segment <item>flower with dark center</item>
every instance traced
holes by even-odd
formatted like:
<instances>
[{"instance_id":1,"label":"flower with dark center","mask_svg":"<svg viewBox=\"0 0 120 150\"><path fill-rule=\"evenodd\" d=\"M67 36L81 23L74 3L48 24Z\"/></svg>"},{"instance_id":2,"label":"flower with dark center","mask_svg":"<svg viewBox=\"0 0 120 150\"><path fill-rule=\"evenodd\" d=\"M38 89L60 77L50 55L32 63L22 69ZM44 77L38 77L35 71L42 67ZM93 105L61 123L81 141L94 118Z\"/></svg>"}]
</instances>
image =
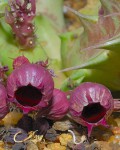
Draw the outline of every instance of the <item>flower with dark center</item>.
<instances>
[{"instance_id":1,"label":"flower with dark center","mask_svg":"<svg viewBox=\"0 0 120 150\"><path fill-rule=\"evenodd\" d=\"M7 93L5 88L0 82L0 119L4 118L5 116L9 111L7 103L6 99L7 101Z\"/></svg>"},{"instance_id":2,"label":"flower with dark center","mask_svg":"<svg viewBox=\"0 0 120 150\"><path fill-rule=\"evenodd\" d=\"M73 119L77 122L85 126L87 126L88 130L88 136L90 136L92 129L95 126L102 125L107 127L108 126L106 122L106 120L112 112L113 110L114 105L114 101L110 92L106 87L100 84L89 82L85 82L87 83L82 83L81 85L74 89L71 95L70 100L70 113Z\"/></svg>"},{"instance_id":3,"label":"flower with dark center","mask_svg":"<svg viewBox=\"0 0 120 150\"><path fill-rule=\"evenodd\" d=\"M42 108L47 106L51 100L53 94L54 84L53 80L48 70L41 66L36 64L25 63L18 68L15 69L8 77L7 84L8 100L14 103L23 110L24 113L28 113L30 111L43 109Z\"/></svg>"}]
</instances>

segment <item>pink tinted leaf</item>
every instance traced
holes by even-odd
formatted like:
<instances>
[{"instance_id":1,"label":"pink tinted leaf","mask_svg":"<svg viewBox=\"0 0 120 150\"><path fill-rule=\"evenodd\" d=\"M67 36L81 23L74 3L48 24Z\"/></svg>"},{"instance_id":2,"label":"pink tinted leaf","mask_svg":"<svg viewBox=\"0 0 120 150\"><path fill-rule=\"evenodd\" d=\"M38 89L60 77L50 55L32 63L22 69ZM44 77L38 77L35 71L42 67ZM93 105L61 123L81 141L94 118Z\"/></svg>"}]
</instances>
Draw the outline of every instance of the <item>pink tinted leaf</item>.
<instances>
[{"instance_id":1,"label":"pink tinted leaf","mask_svg":"<svg viewBox=\"0 0 120 150\"><path fill-rule=\"evenodd\" d=\"M102 6L103 15L100 15L97 22L95 23L91 23L91 22L84 19L85 18L80 18L82 21L85 31L83 34L83 38L85 33L86 33L87 37L88 40L83 42L82 47L83 50L88 50L102 47L102 44L106 43L106 42L111 40L115 38L120 35L120 29L119 25L120 19L120 4L119 2L115 0L116 1L111 0L109 1L101 0ZM82 40L82 37L81 38Z\"/></svg>"},{"instance_id":2,"label":"pink tinted leaf","mask_svg":"<svg viewBox=\"0 0 120 150\"><path fill-rule=\"evenodd\" d=\"M101 0L102 4L102 11L104 12L103 15L99 15L98 21L96 22L92 22L88 17L88 16L83 15L76 11L72 9L70 9L72 12L78 15L83 25L84 29L83 33L75 39L74 40L74 44L71 43L73 43L73 39L72 38L69 44L68 42L68 49L70 49L69 53L65 48L64 42L63 45L64 51L67 51L68 54L66 58L65 57L65 62L63 61L65 69L62 71L67 71L79 69L84 68L88 68L85 66L89 66L90 63L94 65L99 63L98 59L95 60L97 61L91 61L98 57L104 52L106 53L106 49L109 50L117 50L120 44L120 39L119 41L120 33L120 25L119 27L120 19L120 6L119 2L115 0L116 1L111 0L109 1ZM74 54L80 55L75 58L77 58L73 63L73 57L72 59L71 56ZM79 46L77 43L77 47L75 46L79 38ZM69 61L70 57L72 60L70 64ZM74 31L73 36L77 34ZM69 45L72 45L70 48ZM79 54L78 52L79 50ZM68 65L67 63L68 61Z\"/></svg>"}]
</instances>

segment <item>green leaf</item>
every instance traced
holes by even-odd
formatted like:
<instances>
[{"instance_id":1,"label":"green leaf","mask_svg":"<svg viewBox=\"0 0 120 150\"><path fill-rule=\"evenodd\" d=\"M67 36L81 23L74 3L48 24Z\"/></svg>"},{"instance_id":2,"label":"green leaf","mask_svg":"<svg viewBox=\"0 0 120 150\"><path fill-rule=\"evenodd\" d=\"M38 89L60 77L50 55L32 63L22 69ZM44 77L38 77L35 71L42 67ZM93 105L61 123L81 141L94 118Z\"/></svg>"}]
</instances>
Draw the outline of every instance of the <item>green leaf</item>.
<instances>
[{"instance_id":1,"label":"green leaf","mask_svg":"<svg viewBox=\"0 0 120 150\"><path fill-rule=\"evenodd\" d=\"M63 0L37 0L37 6L36 4L37 10L37 14L39 15L41 14L45 16L49 19L49 22L51 22L58 32L62 32L63 31L65 27L65 23L63 11Z\"/></svg>"},{"instance_id":2,"label":"green leaf","mask_svg":"<svg viewBox=\"0 0 120 150\"><path fill-rule=\"evenodd\" d=\"M66 90L70 89L69 86L69 80L70 78L74 86L86 81L97 82L105 85L111 89L112 90L120 90L120 71L119 73L120 63L119 59L120 57L120 25L119 27L120 19L120 5L119 1L115 0L116 1L109 0L111 1L101 0L102 4L102 9L104 9L104 15L99 17L98 22L93 22L86 18L81 17L80 19L81 19L83 24L84 30L81 35L80 32L76 34L80 35L81 36L76 36L77 38L72 43L72 38L70 38L75 36L76 31L71 32L73 33L67 34L69 33L63 35L62 42L62 53L68 53L67 56L62 57L64 62L62 71L66 74L70 73L68 79L66 79L62 86L62 88ZM69 63L67 62L72 61ZM69 46L72 45L71 47ZM78 55L77 57L75 56Z\"/></svg>"}]
</instances>

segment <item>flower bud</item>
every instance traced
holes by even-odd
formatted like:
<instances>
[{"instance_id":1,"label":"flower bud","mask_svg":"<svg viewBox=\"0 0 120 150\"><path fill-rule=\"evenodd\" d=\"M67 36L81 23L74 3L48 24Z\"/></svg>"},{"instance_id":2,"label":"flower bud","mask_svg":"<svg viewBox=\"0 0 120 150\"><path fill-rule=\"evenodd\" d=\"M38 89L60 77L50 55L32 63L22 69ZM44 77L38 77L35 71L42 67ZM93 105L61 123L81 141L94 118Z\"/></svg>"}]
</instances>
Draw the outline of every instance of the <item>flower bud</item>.
<instances>
[{"instance_id":1,"label":"flower bud","mask_svg":"<svg viewBox=\"0 0 120 150\"><path fill-rule=\"evenodd\" d=\"M53 93L53 97L52 97L50 106L49 107L49 111L47 115L45 116L48 118L54 120L58 120L62 118L67 114L69 106L69 103L65 94L63 91L56 89L54 89Z\"/></svg>"},{"instance_id":2,"label":"flower bud","mask_svg":"<svg viewBox=\"0 0 120 150\"><path fill-rule=\"evenodd\" d=\"M33 48L35 46L35 42L36 38L34 31L35 28L32 22L35 16L36 10L36 1L34 0L25 0L21 1L15 0L8 0L9 6L10 6L10 10L6 9L5 14L6 23L8 23L11 27L14 35L19 44L24 48L28 48L26 49Z\"/></svg>"},{"instance_id":3,"label":"flower bud","mask_svg":"<svg viewBox=\"0 0 120 150\"><path fill-rule=\"evenodd\" d=\"M13 64L13 69L15 69L26 63L30 63L28 59L24 56L18 56L18 57L14 59Z\"/></svg>"}]
</instances>

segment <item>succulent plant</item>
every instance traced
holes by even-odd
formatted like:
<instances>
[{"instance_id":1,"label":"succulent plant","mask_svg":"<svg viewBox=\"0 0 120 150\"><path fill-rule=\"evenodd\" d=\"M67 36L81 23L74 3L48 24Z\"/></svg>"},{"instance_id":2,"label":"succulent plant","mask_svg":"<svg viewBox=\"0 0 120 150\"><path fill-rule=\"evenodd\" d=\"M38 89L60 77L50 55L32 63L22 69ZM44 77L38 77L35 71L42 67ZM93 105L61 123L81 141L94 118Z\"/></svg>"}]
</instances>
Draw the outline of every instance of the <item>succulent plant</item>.
<instances>
[{"instance_id":1,"label":"succulent plant","mask_svg":"<svg viewBox=\"0 0 120 150\"><path fill-rule=\"evenodd\" d=\"M23 55L28 58L30 62L34 62L34 63L41 60L46 61L44 60L49 59L49 62L50 68L54 68L55 71L58 71L61 67L61 63L60 46L61 42L59 36L59 35L63 30L65 22L64 23L63 10L62 12L63 6L63 0L56 1L52 0L43 1L45 0L38 1L32 0L25 1L25 0L21 1L17 0L13 1L9 0L0 3L1 14L0 21L0 36L1 34L0 43L0 59L3 65L7 65L9 68L8 74L10 74L12 70L12 59L14 59L19 56L23 56ZM59 80L55 78L56 83L57 87L60 87L61 79L65 79L65 75L61 73L58 73ZM19 25L19 29L15 29L16 23L20 24ZM28 14L33 12L33 15L29 16ZM54 7L55 9L52 8L53 4L54 2ZM25 20L22 22L23 18ZM15 21L12 23L13 19ZM20 19L22 16L22 20ZM52 34L52 39L51 37Z\"/></svg>"},{"instance_id":2,"label":"succulent plant","mask_svg":"<svg viewBox=\"0 0 120 150\"><path fill-rule=\"evenodd\" d=\"M100 125L106 126L108 126L106 120L109 117L113 110L114 106L114 101L112 97L111 92L104 86L100 84L96 83L88 82L87 82L80 84L78 87L74 89L71 95L70 100L70 114L75 121L87 127L88 129L88 136L90 136L93 127Z\"/></svg>"}]
</instances>

